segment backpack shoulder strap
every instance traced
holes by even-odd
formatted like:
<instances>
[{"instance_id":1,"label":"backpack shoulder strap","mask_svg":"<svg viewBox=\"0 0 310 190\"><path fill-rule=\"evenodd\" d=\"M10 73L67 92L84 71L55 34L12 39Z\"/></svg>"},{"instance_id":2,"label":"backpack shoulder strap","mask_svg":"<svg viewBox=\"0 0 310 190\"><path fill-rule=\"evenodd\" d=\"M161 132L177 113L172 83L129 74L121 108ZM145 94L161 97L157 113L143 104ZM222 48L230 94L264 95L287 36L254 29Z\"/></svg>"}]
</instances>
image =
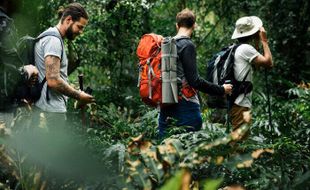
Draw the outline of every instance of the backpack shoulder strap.
<instances>
[{"instance_id":1,"label":"backpack shoulder strap","mask_svg":"<svg viewBox=\"0 0 310 190\"><path fill-rule=\"evenodd\" d=\"M238 44L233 44L233 52L232 50L233 55L234 55L237 48L241 45L243 44L241 43L236 43ZM247 77L250 72L250 69L246 74L242 81L242 82L246 82L245 81Z\"/></svg>"},{"instance_id":2,"label":"backpack shoulder strap","mask_svg":"<svg viewBox=\"0 0 310 190\"><path fill-rule=\"evenodd\" d=\"M246 79L251 70L251 68L250 68L243 79L242 82L245 82Z\"/></svg>"},{"instance_id":3,"label":"backpack shoulder strap","mask_svg":"<svg viewBox=\"0 0 310 190\"><path fill-rule=\"evenodd\" d=\"M232 59L228 59L231 61L233 61L234 64L234 59L233 59L235 56L236 49L242 44L238 43L236 44L232 44L229 48L231 47L230 53L229 57L230 55Z\"/></svg>"},{"instance_id":4,"label":"backpack shoulder strap","mask_svg":"<svg viewBox=\"0 0 310 190\"><path fill-rule=\"evenodd\" d=\"M62 61L63 55L64 45L62 37L57 33L55 32L50 31L46 31L42 33L35 39L35 43L39 41L41 39L48 36L52 36L56 37L60 40L62 48L61 55L61 59ZM47 86L46 91L46 100L48 101L50 100L49 95L49 89ZM43 80L41 83L42 84L44 84L46 81L47 80L45 76Z\"/></svg>"},{"instance_id":5,"label":"backpack shoulder strap","mask_svg":"<svg viewBox=\"0 0 310 190\"><path fill-rule=\"evenodd\" d=\"M236 44L232 44L231 47L232 45L232 50L233 54L233 56L236 50L241 44L242 43L238 43Z\"/></svg>"}]
</instances>

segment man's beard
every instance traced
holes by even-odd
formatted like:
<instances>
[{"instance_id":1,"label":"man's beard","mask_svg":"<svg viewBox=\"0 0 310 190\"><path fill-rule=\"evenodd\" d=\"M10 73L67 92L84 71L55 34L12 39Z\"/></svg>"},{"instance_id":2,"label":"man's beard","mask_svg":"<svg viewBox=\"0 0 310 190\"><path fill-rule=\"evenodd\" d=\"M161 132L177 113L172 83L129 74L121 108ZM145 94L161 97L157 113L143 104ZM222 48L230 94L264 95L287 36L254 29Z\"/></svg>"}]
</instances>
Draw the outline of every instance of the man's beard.
<instances>
[{"instance_id":1,"label":"man's beard","mask_svg":"<svg viewBox=\"0 0 310 190\"><path fill-rule=\"evenodd\" d=\"M73 22L66 31L65 35L68 40L74 40L76 36L73 32L72 28L73 24Z\"/></svg>"}]
</instances>

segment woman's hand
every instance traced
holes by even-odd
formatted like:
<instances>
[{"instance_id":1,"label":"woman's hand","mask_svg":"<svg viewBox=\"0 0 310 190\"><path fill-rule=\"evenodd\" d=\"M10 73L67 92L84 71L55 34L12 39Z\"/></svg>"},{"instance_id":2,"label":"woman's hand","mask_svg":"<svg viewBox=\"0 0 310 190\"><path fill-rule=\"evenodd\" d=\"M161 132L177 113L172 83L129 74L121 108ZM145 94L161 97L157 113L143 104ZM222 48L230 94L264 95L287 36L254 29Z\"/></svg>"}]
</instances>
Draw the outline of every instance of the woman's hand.
<instances>
[{"instance_id":1,"label":"woman's hand","mask_svg":"<svg viewBox=\"0 0 310 190\"><path fill-rule=\"evenodd\" d=\"M259 34L261 42L267 42L267 35L265 30L264 27L261 27L259 31L260 31Z\"/></svg>"}]
</instances>

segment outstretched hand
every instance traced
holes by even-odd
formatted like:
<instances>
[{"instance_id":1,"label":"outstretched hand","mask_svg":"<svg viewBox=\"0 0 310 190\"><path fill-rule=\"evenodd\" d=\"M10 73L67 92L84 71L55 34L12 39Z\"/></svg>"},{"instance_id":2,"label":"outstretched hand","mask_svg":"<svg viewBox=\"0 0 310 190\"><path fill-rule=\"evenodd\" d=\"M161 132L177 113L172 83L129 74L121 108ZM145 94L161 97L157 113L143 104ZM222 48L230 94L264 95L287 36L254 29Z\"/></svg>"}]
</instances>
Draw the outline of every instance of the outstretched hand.
<instances>
[{"instance_id":1,"label":"outstretched hand","mask_svg":"<svg viewBox=\"0 0 310 190\"><path fill-rule=\"evenodd\" d=\"M91 95L86 93L83 91L81 91L80 94L80 98L78 103L79 107L83 107L85 105L90 103L94 103L95 102L95 98Z\"/></svg>"}]
</instances>

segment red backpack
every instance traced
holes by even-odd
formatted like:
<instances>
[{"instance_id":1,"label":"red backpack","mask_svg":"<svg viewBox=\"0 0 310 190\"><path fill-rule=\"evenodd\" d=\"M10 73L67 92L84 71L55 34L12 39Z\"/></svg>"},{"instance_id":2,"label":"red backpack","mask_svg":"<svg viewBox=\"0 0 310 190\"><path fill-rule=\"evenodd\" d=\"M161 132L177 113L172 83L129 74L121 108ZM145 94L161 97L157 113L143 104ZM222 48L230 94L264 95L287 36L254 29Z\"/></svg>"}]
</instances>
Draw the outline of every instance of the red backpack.
<instances>
[{"instance_id":1,"label":"red backpack","mask_svg":"<svg viewBox=\"0 0 310 190\"><path fill-rule=\"evenodd\" d=\"M143 102L150 106L157 107L161 102L162 96L161 65L161 43L163 39L163 36L151 33L152 34L147 34L143 35L141 39L137 48L137 55L139 59L139 75L138 86L140 89L140 95Z\"/></svg>"},{"instance_id":2,"label":"red backpack","mask_svg":"<svg viewBox=\"0 0 310 190\"><path fill-rule=\"evenodd\" d=\"M175 95L173 99L167 100L167 97L162 98L162 93L166 94L170 90L162 92L163 83L167 79L162 80L162 72L166 72L166 68L161 68L163 63L162 52L162 41L164 45L167 39L173 39L169 37L165 38L162 36L153 33L142 35L136 53L139 59L139 74L138 85L140 92L140 96L143 102L148 105L154 107L166 105L170 105L172 103L176 103L182 98L182 94L188 98L193 96L197 93L193 88L186 84L182 84L182 89L175 89L171 93ZM175 65L177 55L175 42L175 55L166 52L163 56L165 57L164 59L173 59L172 57L175 57ZM168 72L175 72L176 76L176 68L172 69L168 67ZM168 51L172 50L173 48L169 50Z\"/></svg>"}]
</instances>

